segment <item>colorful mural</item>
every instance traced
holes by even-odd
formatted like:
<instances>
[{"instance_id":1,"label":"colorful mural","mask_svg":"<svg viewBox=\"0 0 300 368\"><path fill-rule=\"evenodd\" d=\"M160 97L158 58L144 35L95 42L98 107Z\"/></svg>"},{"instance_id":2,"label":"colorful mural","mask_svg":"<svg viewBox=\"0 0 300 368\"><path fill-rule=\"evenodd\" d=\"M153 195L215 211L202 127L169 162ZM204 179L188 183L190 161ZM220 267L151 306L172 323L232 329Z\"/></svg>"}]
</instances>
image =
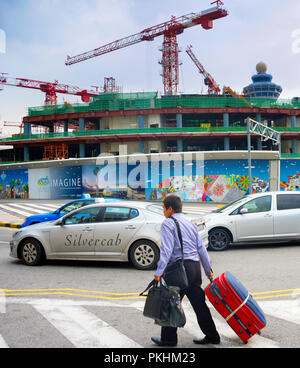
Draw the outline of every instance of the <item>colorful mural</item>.
<instances>
[{"instance_id":1,"label":"colorful mural","mask_svg":"<svg viewBox=\"0 0 300 368\"><path fill-rule=\"evenodd\" d=\"M229 202L248 193L249 189L248 164L246 159L239 160L207 160L203 161L202 171L196 171L196 162L192 161L185 165L170 164L168 168L161 163L155 162L144 165L132 162L127 164L117 164L113 170L103 165L90 165L34 169L4 170L0 171L0 199L21 198L34 198L40 199L79 198L83 192L88 192L93 195L114 196L125 198L153 200L162 200L168 193L175 193L186 201L202 201ZM280 165L280 184L281 190L300 190L300 159L282 159ZM269 190L269 160L252 160L252 192L263 192ZM106 177L110 177L112 181L105 181Z\"/></svg>"},{"instance_id":2,"label":"colorful mural","mask_svg":"<svg viewBox=\"0 0 300 368\"><path fill-rule=\"evenodd\" d=\"M280 186L281 190L288 191L292 190L299 191L300 191L300 160L281 160L281 173Z\"/></svg>"},{"instance_id":3,"label":"colorful mural","mask_svg":"<svg viewBox=\"0 0 300 368\"><path fill-rule=\"evenodd\" d=\"M28 198L28 170L24 169L18 170L1 170L0 181L0 199L21 199Z\"/></svg>"},{"instance_id":4,"label":"colorful mural","mask_svg":"<svg viewBox=\"0 0 300 368\"><path fill-rule=\"evenodd\" d=\"M148 199L153 200L161 200L165 198L165 196L171 193L176 194L186 201L202 201L225 202L230 202L248 193L249 185L249 177L245 175L233 175L205 175L193 176L171 177L164 179L157 187L153 189ZM255 177L252 181L252 192L264 192L268 190L268 182L260 178Z\"/></svg>"},{"instance_id":5,"label":"colorful mural","mask_svg":"<svg viewBox=\"0 0 300 368\"><path fill-rule=\"evenodd\" d=\"M228 202L232 201L248 193L249 189L248 160L204 160L204 166L203 175L193 175L171 176L162 179L155 187L150 190L146 190L146 199L155 200L162 200L168 193L173 193L179 196L186 201L201 201ZM253 165L252 192L263 192L268 190L269 186L269 161L265 160L253 160Z\"/></svg>"}]
</instances>

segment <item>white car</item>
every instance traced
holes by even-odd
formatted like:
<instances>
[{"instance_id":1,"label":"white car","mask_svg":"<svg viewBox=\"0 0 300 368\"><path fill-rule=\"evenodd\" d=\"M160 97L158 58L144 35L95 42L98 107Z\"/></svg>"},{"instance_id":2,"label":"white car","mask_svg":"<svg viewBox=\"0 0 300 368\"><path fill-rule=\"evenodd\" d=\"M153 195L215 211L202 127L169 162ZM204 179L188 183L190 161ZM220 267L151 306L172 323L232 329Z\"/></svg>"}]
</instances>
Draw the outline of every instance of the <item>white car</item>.
<instances>
[{"instance_id":1,"label":"white car","mask_svg":"<svg viewBox=\"0 0 300 368\"><path fill-rule=\"evenodd\" d=\"M44 259L116 261L130 262L138 269L147 270L155 268L159 258L160 236L161 225L164 219L163 210L161 205L142 202L121 201L112 203L100 203L83 207L72 212L57 220L29 226L15 232L10 243L10 256L24 260L25 264L33 266L38 264ZM197 226L204 243L207 247L208 235L203 218L199 218L199 215L185 214Z\"/></svg>"},{"instance_id":2,"label":"white car","mask_svg":"<svg viewBox=\"0 0 300 368\"><path fill-rule=\"evenodd\" d=\"M300 240L300 192L296 191L278 192L270 192L248 195L212 212L205 216L205 221L209 235L209 244L208 249L219 251L227 249L231 243L241 243L248 242L252 243L259 242L274 242L281 241Z\"/></svg>"}]
</instances>

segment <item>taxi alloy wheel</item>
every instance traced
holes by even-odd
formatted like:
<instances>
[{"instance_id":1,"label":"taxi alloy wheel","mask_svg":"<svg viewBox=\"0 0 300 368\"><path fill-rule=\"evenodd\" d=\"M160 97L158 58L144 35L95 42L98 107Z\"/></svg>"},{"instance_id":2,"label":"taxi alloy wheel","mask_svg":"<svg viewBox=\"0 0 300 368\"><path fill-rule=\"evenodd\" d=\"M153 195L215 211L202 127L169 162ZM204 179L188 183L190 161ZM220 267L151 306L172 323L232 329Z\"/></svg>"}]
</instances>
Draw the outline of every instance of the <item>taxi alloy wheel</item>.
<instances>
[{"instance_id":1,"label":"taxi alloy wheel","mask_svg":"<svg viewBox=\"0 0 300 368\"><path fill-rule=\"evenodd\" d=\"M215 228L209 232L209 242L208 249L216 251L221 251L226 250L229 246L231 241L229 233L225 230L220 228Z\"/></svg>"},{"instance_id":2,"label":"taxi alloy wheel","mask_svg":"<svg viewBox=\"0 0 300 368\"><path fill-rule=\"evenodd\" d=\"M26 265L33 266L40 264L43 257L43 249L39 242L34 239L28 239L22 244L21 253L21 257L23 261Z\"/></svg>"},{"instance_id":3,"label":"taxi alloy wheel","mask_svg":"<svg viewBox=\"0 0 300 368\"><path fill-rule=\"evenodd\" d=\"M142 270L150 270L155 268L158 260L159 258L159 251L157 247L153 242L146 240L141 240L137 242L136 242L132 248L131 247L130 255L130 259L135 268Z\"/></svg>"}]
</instances>

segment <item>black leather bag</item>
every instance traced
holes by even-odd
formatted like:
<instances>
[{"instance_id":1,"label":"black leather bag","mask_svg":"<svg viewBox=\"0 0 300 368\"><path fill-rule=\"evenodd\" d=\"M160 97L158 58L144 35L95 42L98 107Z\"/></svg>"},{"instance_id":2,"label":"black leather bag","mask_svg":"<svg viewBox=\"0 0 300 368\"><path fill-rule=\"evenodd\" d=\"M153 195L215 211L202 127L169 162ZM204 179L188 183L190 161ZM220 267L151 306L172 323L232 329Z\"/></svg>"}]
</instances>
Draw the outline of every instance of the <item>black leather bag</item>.
<instances>
[{"instance_id":1,"label":"black leather bag","mask_svg":"<svg viewBox=\"0 0 300 368\"><path fill-rule=\"evenodd\" d=\"M140 295L141 296L145 296L145 292L148 291L147 297L146 299L144 308L143 313L144 316L153 319L159 319L161 314L161 295L162 291L155 279L154 279Z\"/></svg>"},{"instance_id":2,"label":"black leather bag","mask_svg":"<svg viewBox=\"0 0 300 368\"><path fill-rule=\"evenodd\" d=\"M165 285L163 280L161 279L159 283L154 280L150 283L146 289L139 295L144 297L144 293L148 290L148 294L146 300L143 313L144 316L149 318L154 319L155 323L161 326L176 327L184 327L186 322L186 318L183 310L181 305L180 294L180 289L176 287L169 287Z\"/></svg>"},{"instance_id":3,"label":"black leather bag","mask_svg":"<svg viewBox=\"0 0 300 368\"><path fill-rule=\"evenodd\" d=\"M188 288L189 284L188 285L188 280L184 264L184 260L183 245L182 236L179 224L177 220L173 217L169 217L174 221L177 228L178 234L179 239L181 246L182 259L179 260L175 262L168 264L164 272L163 278L168 286L174 286L178 287L183 290L184 289Z\"/></svg>"},{"instance_id":4,"label":"black leather bag","mask_svg":"<svg viewBox=\"0 0 300 368\"><path fill-rule=\"evenodd\" d=\"M164 327L183 327L186 323L186 319L185 314L182 308L180 297L180 289L177 287L167 287L168 291L163 297L161 308L161 312L160 319L156 319L155 322L157 324Z\"/></svg>"}]
</instances>

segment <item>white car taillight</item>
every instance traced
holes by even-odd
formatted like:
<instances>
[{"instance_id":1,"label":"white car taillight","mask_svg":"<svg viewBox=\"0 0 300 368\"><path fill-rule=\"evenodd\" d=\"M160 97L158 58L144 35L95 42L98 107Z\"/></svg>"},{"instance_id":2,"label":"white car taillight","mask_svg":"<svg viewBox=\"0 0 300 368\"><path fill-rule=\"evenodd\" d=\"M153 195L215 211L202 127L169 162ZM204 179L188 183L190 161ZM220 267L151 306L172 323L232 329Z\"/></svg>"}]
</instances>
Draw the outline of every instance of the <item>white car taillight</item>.
<instances>
[{"instance_id":1,"label":"white car taillight","mask_svg":"<svg viewBox=\"0 0 300 368\"><path fill-rule=\"evenodd\" d=\"M200 231L201 231L205 229L205 221L203 220L199 221L195 221L193 222L197 227L199 232Z\"/></svg>"}]
</instances>

